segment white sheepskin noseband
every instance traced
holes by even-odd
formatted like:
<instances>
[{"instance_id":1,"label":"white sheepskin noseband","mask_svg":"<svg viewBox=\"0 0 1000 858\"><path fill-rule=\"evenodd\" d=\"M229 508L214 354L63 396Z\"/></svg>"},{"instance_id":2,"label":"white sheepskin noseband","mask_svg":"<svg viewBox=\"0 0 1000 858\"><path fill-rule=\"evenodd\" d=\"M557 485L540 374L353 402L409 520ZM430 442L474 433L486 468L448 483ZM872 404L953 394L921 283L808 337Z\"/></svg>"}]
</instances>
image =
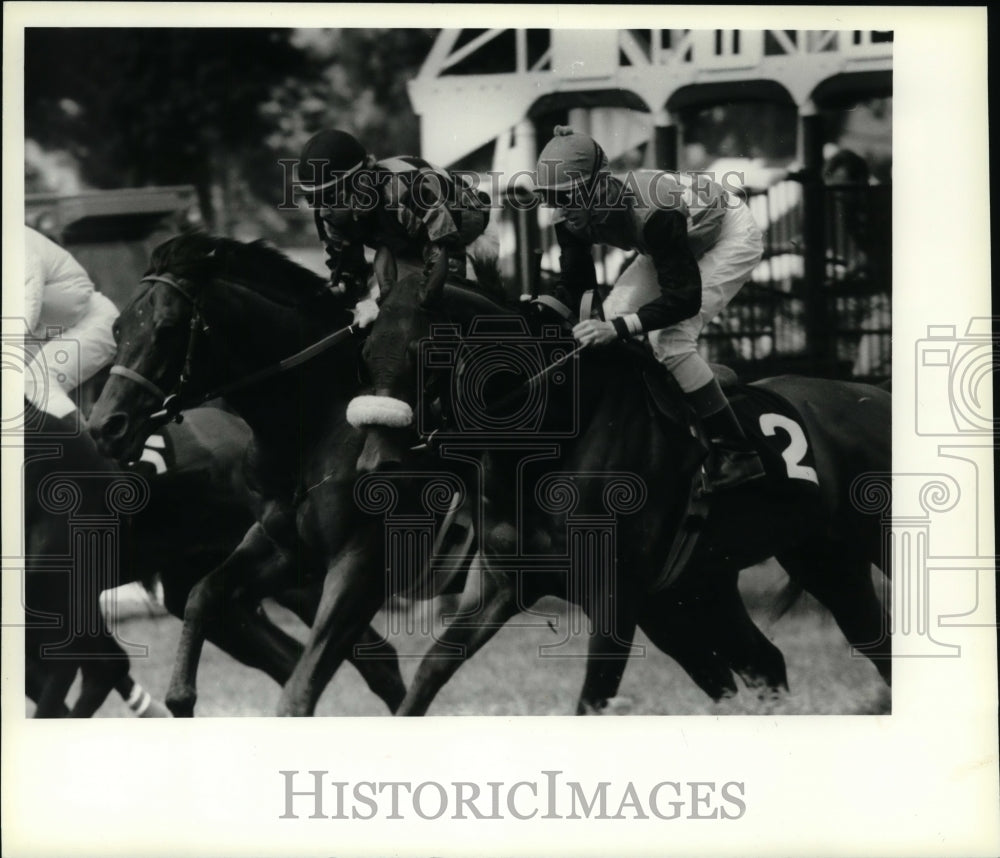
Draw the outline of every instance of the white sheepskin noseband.
<instances>
[{"instance_id":1,"label":"white sheepskin noseband","mask_svg":"<svg viewBox=\"0 0 1000 858\"><path fill-rule=\"evenodd\" d=\"M413 412L411 407L404 401L387 396L363 395L352 399L348 405L346 413L346 417L349 423L356 428L368 425L375 425L398 428L409 426L413 420Z\"/></svg>"}]
</instances>

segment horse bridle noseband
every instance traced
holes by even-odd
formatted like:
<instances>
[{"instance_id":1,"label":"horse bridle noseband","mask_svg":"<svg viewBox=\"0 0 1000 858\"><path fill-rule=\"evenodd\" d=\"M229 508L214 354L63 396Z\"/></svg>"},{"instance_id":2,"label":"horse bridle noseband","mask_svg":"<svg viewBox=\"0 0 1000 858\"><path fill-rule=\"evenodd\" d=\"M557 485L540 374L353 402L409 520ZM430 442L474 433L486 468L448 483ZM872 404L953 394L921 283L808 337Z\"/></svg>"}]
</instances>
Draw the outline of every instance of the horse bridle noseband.
<instances>
[{"instance_id":1,"label":"horse bridle noseband","mask_svg":"<svg viewBox=\"0 0 1000 858\"><path fill-rule=\"evenodd\" d=\"M152 420L181 421L181 396L190 381L191 367L198 333L208 333L209 327L203 320L200 302L177 278L169 275L147 275L140 280L140 285L159 283L165 284L185 298L192 305L192 314L189 327L189 336L183 366L177 383L172 393L167 393L158 385L138 372L119 364L112 365L110 375L117 375L130 380L155 396L162 405L161 410L151 416Z\"/></svg>"},{"instance_id":2,"label":"horse bridle noseband","mask_svg":"<svg viewBox=\"0 0 1000 858\"><path fill-rule=\"evenodd\" d=\"M161 403L161 409L148 417L152 422L156 423L182 420L181 411L246 388L273 377L302 364L356 333L357 329L352 324L338 330L283 360L229 383L210 390L185 401L184 392L190 382L194 354L199 333L207 334L210 328L204 319L200 302L177 278L168 274L146 275L140 281L140 285L162 283L179 293L191 304L192 310L187 347L181 373L172 393L167 393L158 385L138 372L117 363L111 367L110 373L130 380L155 396Z\"/></svg>"}]
</instances>

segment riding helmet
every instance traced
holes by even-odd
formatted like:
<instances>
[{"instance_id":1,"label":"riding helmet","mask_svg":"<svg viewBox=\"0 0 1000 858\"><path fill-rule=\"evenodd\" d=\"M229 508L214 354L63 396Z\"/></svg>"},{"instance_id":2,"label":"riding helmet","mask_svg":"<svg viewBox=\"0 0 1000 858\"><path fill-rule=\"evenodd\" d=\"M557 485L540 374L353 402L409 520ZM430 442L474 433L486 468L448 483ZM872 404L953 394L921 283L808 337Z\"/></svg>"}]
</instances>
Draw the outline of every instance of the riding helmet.
<instances>
[{"instance_id":1,"label":"riding helmet","mask_svg":"<svg viewBox=\"0 0 1000 858\"><path fill-rule=\"evenodd\" d=\"M320 191L328 189L337 182L354 173L364 165L367 158L367 152L357 139L345 132L334 129L319 131L304 146L298 164L298 182L304 191Z\"/></svg>"},{"instance_id":2,"label":"riding helmet","mask_svg":"<svg viewBox=\"0 0 1000 858\"><path fill-rule=\"evenodd\" d=\"M601 174L609 172L609 163L606 153L589 135L575 132L567 126L556 126L553 137L543 149L538 159L535 181L536 190L544 192L566 191L579 184L592 185Z\"/></svg>"}]
</instances>

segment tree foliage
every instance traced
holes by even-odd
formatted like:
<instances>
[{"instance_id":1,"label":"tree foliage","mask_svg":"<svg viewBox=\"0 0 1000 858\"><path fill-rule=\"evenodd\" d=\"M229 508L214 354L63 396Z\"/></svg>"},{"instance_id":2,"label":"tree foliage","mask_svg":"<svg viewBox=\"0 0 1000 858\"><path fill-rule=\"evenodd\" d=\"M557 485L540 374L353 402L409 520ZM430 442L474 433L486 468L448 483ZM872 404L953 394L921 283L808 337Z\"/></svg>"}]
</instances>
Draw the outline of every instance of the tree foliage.
<instances>
[{"instance_id":1,"label":"tree foliage","mask_svg":"<svg viewBox=\"0 0 1000 858\"><path fill-rule=\"evenodd\" d=\"M26 31L25 76L26 135L45 149L67 151L79 165L84 183L99 188L188 183L197 186L204 215L211 226L229 232L240 218L283 228L275 206L284 192L279 158L294 157L307 137L324 126L354 131L378 156L418 151L418 123L409 106L405 85L418 69L431 44L434 30L416 30L160 29L67 29L33 28Z\"/></svg>"}]
</instances>

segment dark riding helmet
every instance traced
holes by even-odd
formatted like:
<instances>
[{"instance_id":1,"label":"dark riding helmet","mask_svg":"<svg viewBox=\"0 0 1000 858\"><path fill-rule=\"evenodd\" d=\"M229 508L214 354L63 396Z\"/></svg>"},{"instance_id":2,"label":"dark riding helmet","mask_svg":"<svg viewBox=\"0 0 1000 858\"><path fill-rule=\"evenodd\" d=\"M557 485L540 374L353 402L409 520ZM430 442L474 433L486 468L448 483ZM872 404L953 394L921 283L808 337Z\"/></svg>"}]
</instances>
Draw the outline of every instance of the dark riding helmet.
<instances>
[{"instance_id":1,"label":"dark riding helmet","mask_svg":"<svg viewBox=\"0 0 1000 858\"><path fill-rule=\"evenodd\" d=\"M297 167L297 177L300 188L308 193L329 195L333 196L338 184L364 167L368 159L368 154L358 140L348 133L333 128L316 133L304 146Z\"/></svg>"}]
</instances>

